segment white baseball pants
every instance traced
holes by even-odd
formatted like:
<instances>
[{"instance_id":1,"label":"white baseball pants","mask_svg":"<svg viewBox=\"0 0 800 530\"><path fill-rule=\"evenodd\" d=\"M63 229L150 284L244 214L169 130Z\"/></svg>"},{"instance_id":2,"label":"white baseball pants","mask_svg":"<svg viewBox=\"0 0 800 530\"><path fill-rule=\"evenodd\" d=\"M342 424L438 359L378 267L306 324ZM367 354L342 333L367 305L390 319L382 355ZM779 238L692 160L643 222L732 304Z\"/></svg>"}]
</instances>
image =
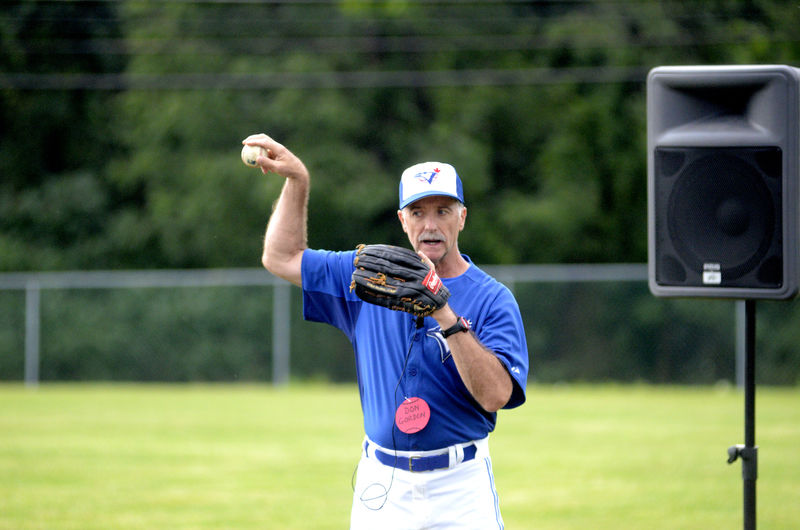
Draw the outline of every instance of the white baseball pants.
<instances>
[{"instance_id":1,"label":"white baseball pants","mask_svg":"<svg viewBox=\"0 0 800 530\"><path fill-rule=\"evenodd\" d=\"M451 448L449 453L462 455L455 459L451 457L451 467L432 471L414 472L382 464L374 456L375 445L369 442L370 454L363 453L358 467L351 514L351 530L401 530L468 529L483 530L504 528L495 487L487 438L475 442L477 449L474 459L459 463L458 458L463 457L463 452L455 451ZM402 456L425 456L427 452L397 452ZM394 453L390 450L383 448L383 452Z\"/></svg>"}]
</instances>

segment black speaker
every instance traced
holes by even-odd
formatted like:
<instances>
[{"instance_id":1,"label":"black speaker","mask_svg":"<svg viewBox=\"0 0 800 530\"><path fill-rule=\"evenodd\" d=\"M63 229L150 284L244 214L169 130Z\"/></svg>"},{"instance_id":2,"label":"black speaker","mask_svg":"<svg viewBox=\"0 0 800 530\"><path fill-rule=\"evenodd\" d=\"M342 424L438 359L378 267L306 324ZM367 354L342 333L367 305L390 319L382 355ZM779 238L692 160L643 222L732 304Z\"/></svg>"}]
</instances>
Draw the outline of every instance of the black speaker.
<instances>
[{"instance_id":1,"label":"black speaker","mask_svg":"<svg viewBox=\"0 0 800 530\"><path fill-rule=\"evenodd\" d=\"M798 292L798 167L800 163L800 69L779 65L713 66L659 67L650 71L647 81L648 171L648 271L650 291L657 296L708 297L747 299L790 299Z\"/></svg>"}]
</instances>

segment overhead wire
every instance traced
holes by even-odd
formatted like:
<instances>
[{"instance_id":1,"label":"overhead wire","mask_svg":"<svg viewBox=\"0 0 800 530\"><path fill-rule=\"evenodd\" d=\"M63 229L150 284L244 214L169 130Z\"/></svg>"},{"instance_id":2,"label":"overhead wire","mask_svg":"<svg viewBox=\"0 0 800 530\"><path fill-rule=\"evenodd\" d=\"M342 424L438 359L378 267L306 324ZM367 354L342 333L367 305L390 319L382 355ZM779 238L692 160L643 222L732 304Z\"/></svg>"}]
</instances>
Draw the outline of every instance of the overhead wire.
<instances>
[{"instance_id":1,"label":"overhead wire","mask_svg":"<svg viewBox=\"0 0 800 530\"><path fill-rule=\"evenodd\" d=\"M402 88L540 85L563 83L617 83L642 82L647 70L641 67L603 67L499 69L473 69L451 70L363 71L283 72L243 74L225 73L110 74L0 74L0 88L31 90L201 90L207 89L242 90L254 90L288 88L306 89L311 88Z\"/></svg>"},{"instance_id":2,"label":"overhead wire","mask_svg":"<svg viewBox=\"0 0 800 530\"><path fill-rule=\"evenodd\" d=\"M448 5L447 18L424 22L406 18L370 18L341 21L336 26L330 16L318 13L302 20L286 19L270 20L266 30L276 26L283 35L264 35L263 25L237 10L234 16L219 17L215 8L209 13L200 8L190 21L202 27L211 22L216 33L196 35L184 30L180 37L168 32L163 38L156 33L140 35L139 31L121 38L80 34L80 29L107 20L91 16L77 17L60 26L66 34L49 38L20 38L25 54L45 56L95 55L100 56L184 55L201 57L222 56L277 58L284 54L311 52L315 54L374 54L385 55L473 52L484 53L511 51L524 52L628 48L672 48L680 46L710 46L736 44L738 36L731 35L701 38L671 33L628 36L623 39L607 30L614 22L625 21L625 15L603 12L577 42L528 32L550 21L547 14L527 14L518 18L484 16L477 20L465 16L471 7L502 3L488 0L469 2L431 0L422 4ZM379 66L370 71L272 71L248 74L222 71L210 72L190 72L174 71L156 74L113 72L102 73L36 72L0 72L0 88L57 90L192 89L202 88L253 89L289 87L397 87L538 84L567 82L596 83L633 82L645 68L626 65L561 68L479 68L477 63L473 69L434 70L414 69L398 71ZM592 2L565 0L552 2L515 2L542 5L576 5L645 4L638 2ZM238 0L185 0L189 3L204 6L249 5L253 2ZM258 5L339 5L329 1L276 0ZM118 0L48 0L43 4L114 4ZM707 22L726 15L706 10L694 16ZM129 20L117 13L116 23L142 24L148 18ZM15 14L0 16L4 24L15 24ZM503 33L511 25L523 27L524 33ZM245 30L262 29L260 36L253 36ZM140 2L144 4L167 4L171 2ZM587 15L568 10L567 15ZM776 41L787 41L786 37L775 37Z\"/></svg>"}]
</instances>

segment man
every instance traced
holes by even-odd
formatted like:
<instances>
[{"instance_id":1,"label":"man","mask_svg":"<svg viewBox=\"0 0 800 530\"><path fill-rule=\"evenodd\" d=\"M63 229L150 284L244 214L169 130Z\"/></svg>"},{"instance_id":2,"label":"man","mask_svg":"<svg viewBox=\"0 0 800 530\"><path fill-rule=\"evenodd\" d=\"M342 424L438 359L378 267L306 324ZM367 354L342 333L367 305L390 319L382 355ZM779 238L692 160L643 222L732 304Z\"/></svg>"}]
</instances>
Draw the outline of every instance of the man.
<instances>
[{"instance_id":1,"label":"man","mask_svg":"<svg viewBox=\"0 0 800 530\"><path fill-rule=\"evenodd\" d=\"M527 348L519 309L511 293L459 252L458 237L465 224L467 213L460 179L452 165L427 162L408 168L401 177L398 219L410 242L423 261L436 272L451 294L446 304L424 319L361 301L350 289L355 252L334 252L308 249L306 234L310 176L304 165L291 151L264 134L250 136L242 143L264 147L267 153L256 160L264 173L273 172L287 179L267 225L262 262L270 272L303 288L305 319L328 323L342 330L353 343L366 434L355 487L351 515L351 529L472 528L478 529L503 528L488 450L488 435L494 428L498 409L516 407L524 403L528 364Z\"/></svg>"}]
</instances>

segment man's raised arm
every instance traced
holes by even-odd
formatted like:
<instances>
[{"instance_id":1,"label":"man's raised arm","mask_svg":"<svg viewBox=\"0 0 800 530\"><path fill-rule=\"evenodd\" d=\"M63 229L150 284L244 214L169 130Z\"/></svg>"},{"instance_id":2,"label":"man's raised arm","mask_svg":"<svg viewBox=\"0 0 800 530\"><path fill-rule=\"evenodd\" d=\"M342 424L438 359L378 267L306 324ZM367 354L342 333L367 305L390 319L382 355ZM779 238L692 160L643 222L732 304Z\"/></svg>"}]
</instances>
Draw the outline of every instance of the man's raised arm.
<instances>
[{"instance_id":1,"label":"man's raised arm","mask_svg":"<svg viewBox=\"0 0 800 530\"><path fill-rule=\"evenodd\" d=\"M262 261L263 266L272 273L296 285L301 287L301 265L303 252L307 247L307 212L310 183L310 176L302 161L286 148L265 134L250 135L242 144L262 146L267 152L267 156L259 156L256 162L264 174L272 172L286 179L281 193L274 206L265 234Z\"/></svg>"}]
</instances>

